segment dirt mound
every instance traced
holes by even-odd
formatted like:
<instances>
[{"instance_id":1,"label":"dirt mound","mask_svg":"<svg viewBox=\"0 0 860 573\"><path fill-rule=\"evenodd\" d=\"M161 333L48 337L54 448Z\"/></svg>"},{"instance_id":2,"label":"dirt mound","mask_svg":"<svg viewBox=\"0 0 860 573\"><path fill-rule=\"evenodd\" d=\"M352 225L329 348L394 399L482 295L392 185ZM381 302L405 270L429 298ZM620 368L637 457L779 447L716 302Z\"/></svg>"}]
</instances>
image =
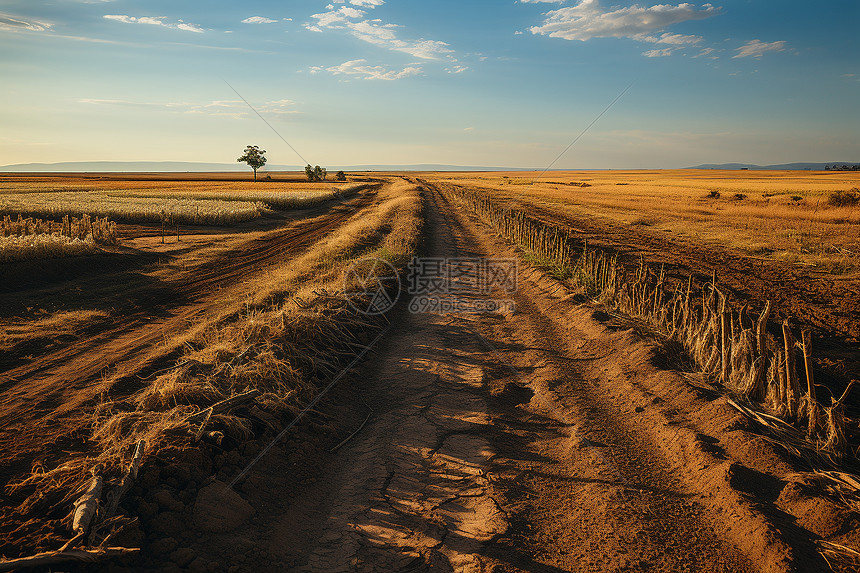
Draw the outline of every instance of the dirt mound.
<instances>
[{"instance_id":1,"label":"dirt mound","mask_svg":"<svg viewBox=\"0 0 860 573\"><path fill-rule=\"evenodd\" d=\"M255 512L252 506L237 493L222 482L216 480L200 490L193 508L194 522L195 526L204 531L222 533L234 530L250 518Z\"/></svg>"}]
</instances>

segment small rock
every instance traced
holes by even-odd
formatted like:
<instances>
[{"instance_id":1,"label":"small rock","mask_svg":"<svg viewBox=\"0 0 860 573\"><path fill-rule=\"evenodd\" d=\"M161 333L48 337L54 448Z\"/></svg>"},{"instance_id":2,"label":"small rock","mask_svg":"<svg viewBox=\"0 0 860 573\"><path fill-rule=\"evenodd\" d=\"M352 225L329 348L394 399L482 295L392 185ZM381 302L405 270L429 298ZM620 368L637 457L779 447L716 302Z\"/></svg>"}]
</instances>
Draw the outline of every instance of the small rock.
<instances>
[{"instance_id":1,"label":"small rock","mask_svg":"<svg viewBox=\"0 0 860 573\"><path fill-rule=\"evenodd\" d=\"M189 564L188 568L191 573L207 573L209 563L202 557L198 557Z\"/></svg>"},{"instance_id":2,"label":"small rock","mask_svg":"<svg viewBox=\"0 0 860 573\"><path fill-rule=\"evenodd\" d=\"M240 465L241 461L241 456L238 451L234 449L227 453L225 457L225 460L227 464L236 466Z\"/></svg>"},{"instance_id":3,"label":"small rock","mask_svg":"<svg viewBox=\"0 0 860 573\"><path fill-rule=\"evenodd\" d=\"M158 511L158 505L153 502L144 501L139 504L138 508L138 512L142 519L148 519L154 516Z\"/></svg>"},{"instance_id":4,"label":"small rock","mask_svg":"<svg viewBox=\"0 0 860 573\"><path fill-rule=\"evenodd\" d=\"M154 487L158 484L160 475L160 470L156 467L151 466L145 469L139 479L139 484L145 488L150 488Z\"/></svg>"},{"instance_id":5,"label":"small rock","mask_svg":"<svg viewBox=\"0 0 860 573\"><path fill-rule=\"evenodd\" d=\"M151 520L149 526L152 533L166 537L174 537L186 530L186 524L182 514L174 512L163 512L154 516Z\"/></svg>"},{"instance_id":6,"label":"small rock","mask_svg":"<svg viewBox=\"0 0 860 573\"><path fill-rule=\"evenodd\" d=\"M178 543L174 537L167 537L165 538L157 539L150 544L150 551L158 555L165 555L170 553L177 549Z\"/></svg>"},{"instance_id":7,"label":"small rock","mask_svg":"<svg viewBox=\"0 0 860 573\"><path fill-rule=\"evenodd\" d=\"M174 511L181 512L184 508L184 504L174 498L172 494L166 489L158 490L153 497L160 507L168 511Z\"/></svg>"},{"instance_id":8,"label":"small rock","mask_svg":"<svg viewBox=\"0 0 860 573\"><path fill-rule=\"evenodd\" d=\"M194 507L194 524L202 530L212 532L226 532L234 530L250 518L255 512L252 506L234 491L226 486L223 482L214 481L199 491Z\"/></svg>"},{"instance_id":9,"label":"small rock","mask_svg":"<svg viewBox=\"0 0 860 573\"><path fill-rule=\"evenodd\" d=\"M196 553L193 549L185 547L186 548L180 548L172 552L169 557L172 562L181 567L187 567L196 557Z\"/></svg>"}]
</instances>

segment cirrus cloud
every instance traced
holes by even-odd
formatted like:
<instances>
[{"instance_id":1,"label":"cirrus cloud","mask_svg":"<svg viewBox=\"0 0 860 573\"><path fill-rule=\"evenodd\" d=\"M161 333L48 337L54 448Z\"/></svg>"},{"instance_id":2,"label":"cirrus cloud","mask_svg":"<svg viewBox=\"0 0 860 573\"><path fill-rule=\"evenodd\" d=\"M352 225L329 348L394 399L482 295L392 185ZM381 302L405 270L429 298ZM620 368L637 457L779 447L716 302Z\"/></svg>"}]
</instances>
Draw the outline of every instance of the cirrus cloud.
<instances>
[{"instance_id":1,"label":"cirrus cloud","mask_svg":"<svg viewBox=\"0 0 860 573\"><path fill-rule=\"evenodd\" d=\"M532 33L570 40L586 41L595 38L630 38L642 41L651 41L649 34L660 31L671 25L693 20L700 20L719 14L721 10L710 4L704 4L699 10L691 3L682 3L677 5L663 4L646 7L635 4L629 7L606 10L600 5L599 0L582 0L575 6L565 7L547 12L545 21L541 25L528 28Z\"/></svg>"},{"instance_id":2,"label":"cirrus cloud","mask_svg":"<svg viewBox=\"0 0 860 573\"><path fill-rule=\"evenodd\" d=\"M337 66L328 67L318 66L310 68L310 72L314 74L326 71L334 75L342 75L353 76L363 79L374 79L391 81L421 74L422 68L415 66L408 66L399 71L394 70L390 70L382 66L368 66L365 59L357 59L345 62Z\"/></svg>"},{"instance_id":3,"label":"cirrus cloud","mask_svg":"<svg viewBox=\"0 0 860 573\"><path fill-rule=\"evenodd\" d=\"M4 13L0 12L0 30L23 30L39 32L51 30L53 24L34 20L27 20Z\"/></svg>"},{"instance_id":4,"label":"cirrus cloud","mask_svg":"<svg viewBox=\"0 0 860 573\"><path fill-rule=\"evenodd\" d=\"M193 32L198 33L204 33L204 29L194 24L185 22L181 19L176 22L167 22L165 16L151 17L147 16L137 17L126 15L104 15L102 18L128 24L143 24L159 26L167 28Z\"/></svg>"},{"instance_id":5,"label":"cirrus cloud","mask_svg":"<svg viewBox=\"0 0 860 573\"><path fill-rule=\"evenodd\" d=\"M764 53L772 51L780 52L786 49L786 41L778 41L766 43L757 39L753 39L737 49L737 54L733 58L755 57L760 58Z\"/></svg>"}]
</instances>

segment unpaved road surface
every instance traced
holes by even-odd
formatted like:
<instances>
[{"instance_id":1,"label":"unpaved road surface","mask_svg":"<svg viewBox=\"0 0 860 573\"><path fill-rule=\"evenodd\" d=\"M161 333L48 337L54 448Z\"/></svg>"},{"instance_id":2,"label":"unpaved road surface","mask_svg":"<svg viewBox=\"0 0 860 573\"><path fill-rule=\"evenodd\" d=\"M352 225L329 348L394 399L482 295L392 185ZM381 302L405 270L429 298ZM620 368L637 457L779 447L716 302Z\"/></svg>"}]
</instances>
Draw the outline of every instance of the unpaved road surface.
<instances>
[{"instance_id":1,"label":"unpaved road surface","mask_svg":"<svg viewBox=\"0 0 860 573\"><path fill-rule=\"evenodd\" d=\"M516 311L492 314L411 313L403 306L389 315L393 327L371 357L320 406L319 418L271 450L236 489L257 513L247 523L221 533L162 528L165 539L149 539L143 569L180 570L177 560L198 570L327 572L344 571L537 571L824 571L826 566L813 547L813 535L781 492L794 468L764 440L748 431L748 425L717 391L694 374L668 369L672 359L657 342L644 339L628 325L580 303L560 285L522 265L515 294ZM516 257L516 253L428 186L426 255L437 257ZM219 480L229 480L246 462L238 456L217 462ZM318 431L320 420L336 430L325 436ZM335 451L334 446L358 427L359 431Z\"/></svg>"}]
</instances>

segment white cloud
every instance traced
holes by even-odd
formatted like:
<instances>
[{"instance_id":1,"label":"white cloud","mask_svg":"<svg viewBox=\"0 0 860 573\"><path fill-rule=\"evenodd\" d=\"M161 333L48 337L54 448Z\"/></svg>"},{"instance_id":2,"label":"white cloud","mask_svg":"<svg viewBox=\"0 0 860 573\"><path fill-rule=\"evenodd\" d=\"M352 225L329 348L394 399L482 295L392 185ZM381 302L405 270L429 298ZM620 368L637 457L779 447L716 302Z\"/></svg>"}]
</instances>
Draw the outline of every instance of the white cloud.
<instances>
[{"instance_id":1,"label":"white cloud","mask_svg":"<svg viewBox=\"0 0 860 573\"><path fill-rule=\"evenodd\" d=\"M717 59L716 56L712 56L709 55L715 52L715 48L702 48L699 53L692 57L694 58L705 57L710 56L710 57L710 59Z\"/></svg>"},{"instance_id":2,"label":"white cloud","mask_svg":"<svg viewBox=\"0 0 860 573\"><path fill-rule=\"evenodd\" d=\"M365 12L347 6L343 6L336 10L330 5L331 9L327 12L311 15L311 17L317 20L317 27L340 28L342 24L346 23L349 18L358 18L364 15Z\"/></svg>"},{"instance_id":3,"label":"white cloud","mask_svg":"<svg viewBox=\"0 0 860 573\"><path fill-rule=\"evenodd\" d=\"M310 68L310 73L319 73L326 70L334 75L341 75L354 76L364 79L395 80L407 77L418 75L422 72L422 68L415 66L408 66L399 71L386 69L384 66L368 66L365 59L358 59L345 62L337 66L325 68L320 66Z\"/></svg>"},{"instance_id":4,"label":"white cloud","mask_svg":"<svg viewBox=\"0 0 860 573\"><path fill-rule=\"evenodd\" d=\"M103 18L124 23L133 24L144 24L160 26L168 28L194 32L199 33L203 33L204 29L197 25L185 22L181 19L174 23L166 22L166 17L162 16L156 17L136 17L125 15L104 15Z\"/></svg>"},{"instance_id":5,"label":"white cloud","mask_svg":"<svg viewBox=\"0 0 860 573\"><path fill-rule=\"evenodd\" d=\"M335 9L333 5L329 5L330 11L310 16L318 21L314 24L307 23L304 28L316 32L321 32L325 29L348 29L357 39L392 50L400 51L422 59L438 59L453 52L445 42L421 39L409 41L401 40L393 30L399 26L383 23L381 19L365 20L359 20L366 12L345 6Z\"/></svg>"},{"instance_id":6,"label":"white cloud","mask_svg":"<svg viewBox=\"0 0 860 573\"><path fill-rule=\"evenodd\" d=\"M152 109L180 113L231 117L237 119L245 117L250 113L246 103L240 100L218 100L206 103L172 102L147 102L113 99L83 98L77 101L84 104ZM285 99L266 102L256 108L262 114L274 114L285 115L302 113L293 109L295 102Z\"/></svg>"},{"instance_id":7,"label":"white cloud","mask_svg":"<svg viewBox=\"0 0 860 573\"><path fill-rule=\"evenodd\" d=\"M669 56L673 53L674 49L672 48L665 48L661 49L655 49L646 51L641 54L647 57L662 57Z\"/></svg>"},{"instance_id":8,"label":"white cloud","mask_svg":"<svg viewBox=\"0 0 860 573\"><path fill-rule=\"evenodd\" d=\"M593 38L609 37L626 38L648 41L648 34L662 30L671 25L687 21L704 19L720 13L720 9L705 3L700 10L690 3L682 3L678 5L662 4L649 7L634 5L629 7L604 10L600 5L598 0L581 0L577 6L561 8L548 12L542 25L529 28L532 33L572 40L586 41Z\"/></svg>"},{"instance_id":9,"label":"white cloud","mask_svg":"<svg viewBox=\"0 0 860 573\"><path fill-rule=\"evenodd\" d=\"M0 12L0 30L24 30L40 32L49 30L52 28L52 24L34 20L27 20L12 16L8 14Z\"/></svg>"},{"instance_id":10,"label":"white cloud","mask_svg":"<svg viewBox=\"0 0 860 573\"><path fill-rule=\"evenodd\" d=\"M771 51L784 51L786 46L786 41L778 41L766 43L756 39L748 42L737 49L738 53L732 58L754 57L759 58L765 53Z\"/></svg>"},{"instance_id":11,"label":"white cloud","mask_svg":"<svg viewBox=\"0 0 860 573\"><path fill-rule=\"evenodd\" d=\"M703 38L699 36L691 35L684 35L678 34L664 33L659 36L636 36L635 39L648 42L680 46L692 44L697 44L701 42Z\"/></svg>"},{"instance_id":12,"label":"white cloud","mask_svg":"<svg viewBox=\"0 0 860 573\"><path fill-rule=\"evenodd\" d=\"M203 33L204 29L194 24L185 23L181 22L176 25L177 29L199 33Z\"/></svg>"},{"instance_id":13,"label":"white cloud","mask_svg":"<svg viewBox=\"0 0 860 573\"><path fill-rule=\"evenodd\" d=\"M350 0L350 4L363 7L374 8L383 4L384 4L384 0Z\"/></svg>"},{"instance_id":14,"label":"white cloud","mask_svg":"<svg viewBox=\"0 0 860 573\"><path fill-rule=\"evenodd\" d=\"M279 21L277 20L268 18L260 16L252 16L254 17L249 17L241 21L242 23L251 24L262 24L275 23Z\"/></svg>"}]
</instances>

